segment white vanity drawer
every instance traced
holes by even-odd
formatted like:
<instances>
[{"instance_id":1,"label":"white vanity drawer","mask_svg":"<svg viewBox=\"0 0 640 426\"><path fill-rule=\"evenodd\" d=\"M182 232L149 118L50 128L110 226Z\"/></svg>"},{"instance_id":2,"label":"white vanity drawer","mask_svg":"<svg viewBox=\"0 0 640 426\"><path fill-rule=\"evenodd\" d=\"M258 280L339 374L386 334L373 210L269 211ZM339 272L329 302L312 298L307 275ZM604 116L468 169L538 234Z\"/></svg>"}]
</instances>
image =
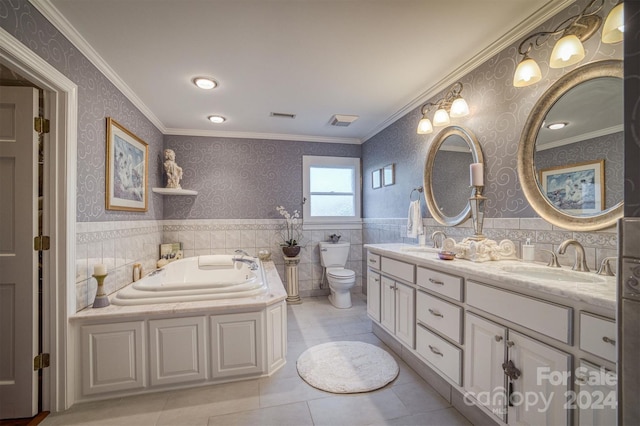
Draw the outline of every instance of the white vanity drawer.
<instances>
[{"instance_id":1,"label":"white vanity drawer","mask_svg":"<svg viewBox=\"0 0 640 426\"><path fill-rule=\"evenodd\" d=\"M616 362L616 347L617 333L615 321L590 314L581 311L580 316L580 349L605 359L612 362Z\"/></svg>"},{"instance_id":2,"label":"white vanity drawer","mask_svg":"<svg viewBox=\"0 0 640 426\"><path fill-rule=\"evenodd\" d=\"M381 257L381 270L386 273L394 276L411 283L415 283L415 266L407 263L384 257Z\"/></svg>"},{"instance_id":3,"label":"white vanity drawer","mask_svg":"<svg viewBox=\"0 0 640 426\"><path fill-rule=\"evenodd\" d=\"M367 257L367 265L371 268L380 270L380 259L381 259L380 255L374 254L375 253L368 252Z\"/></svg>"},{"instance_id":4,"label":"white vanity drawer","mask_svg":"<svg viewBox=\"0 0 640 426\"><path fill-rule=\"evenodd\" d=\"M417 284L422 287L431 291L438 293L455 300L462 301L463 287L463 278L439 272L429 269L421 267L417 267Z\"/></svg>"},{"instance_id":5,"label":"white vanity drawer","mask_svg":"<svg viewBox=\"0 0 640 426\"><path fill-rule=\"evenodd\" d=\"M467 304L517 324L568 344L572 344L572 331L571 326L572 308L560 305L481 284L468 281L466 288L466 298Z\"/></svg>"},{"instance_id":6,"label":"white vanity drawer","mask_svg":"<svg viewBox=\"0 0 640 426\"><path fill-rule=\"evenodd\" d=\"M458 385L461 385L461 370L462 350L426 329L422 325L418 325L416 331L416 350L420 355Z\"/></svg>"},{"instance_id":7,"label":"white vanity drawer","mask_svg":"<svg viewBox=\"0 0 640 426\"><path fill-rule=\"evenodd\" d=\"M417 291L417 319L418 321L458 343L462 343L462 308L437 298L421 291Z\"/></svg>"}]
</instances>

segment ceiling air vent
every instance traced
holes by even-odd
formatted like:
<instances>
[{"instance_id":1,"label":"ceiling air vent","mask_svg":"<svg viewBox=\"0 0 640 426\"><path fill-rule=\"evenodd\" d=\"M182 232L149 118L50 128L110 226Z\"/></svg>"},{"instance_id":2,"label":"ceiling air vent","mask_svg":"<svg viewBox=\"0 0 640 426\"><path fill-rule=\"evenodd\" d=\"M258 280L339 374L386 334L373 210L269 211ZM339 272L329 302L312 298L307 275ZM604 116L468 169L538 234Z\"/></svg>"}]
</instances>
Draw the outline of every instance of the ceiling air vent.
<instances>
[{"instance_id":1,"label":"ceiling air vent","mask_svg":"<svg viewBox=\"0 0 640 426\"><path fill-rule=\"evenodd\" d=\"M351 124L356 120L358 119L358 116L354 115L339 115L337 114L331 117L330 123L332 126L345 127L349 126Z\"/></svg>"},{"instance_id":2,"label":"ceiling air vent","mask_svg":"<svg viewBox=\"0 0 640 426\"><path fill-rule=\"evenodd\" d=\"M272 117L279 118L283 118L294 119L296 116L296 114L287 113L271 112L270 115Z\"/></svg>"}]
</instances>

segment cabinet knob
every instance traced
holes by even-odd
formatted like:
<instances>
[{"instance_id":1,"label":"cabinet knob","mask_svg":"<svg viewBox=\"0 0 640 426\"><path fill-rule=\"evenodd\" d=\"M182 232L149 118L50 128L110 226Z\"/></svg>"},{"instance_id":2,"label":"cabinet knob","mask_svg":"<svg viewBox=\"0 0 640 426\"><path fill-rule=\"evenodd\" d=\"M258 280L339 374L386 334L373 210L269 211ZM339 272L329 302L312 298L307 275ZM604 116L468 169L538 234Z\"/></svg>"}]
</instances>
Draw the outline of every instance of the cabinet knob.
<instances>
[{"instance_id":1,"label":"cabinet knob","mask_svg":"<svg viewBox=\"0 0 640 426\"><path fill-rule=\"evenodd\" d=\"M503 370L505 374L506 375L512 380L516 380L520 377L521 373L521 372L515 365L512 360L509 360L509 361L502 364Z\"/></svg>"},{"instance_id":2,"label":"cabinet knob","mask_svg":"<svg viewBox=\"0 0 640 426\"><path fill-rule=\"evenodd\" d=\"M605 343L609 343L613 345L617 344L615 339L612 339L606 336L603 336L602 339Z\"/></svg>"},{"instance_id":3,"label":"cabinet knob","mask_svg":"<svg viewBox=\"0 0 640 426\"><path fill-rule=\"evenodd\" d=\"M436 354L437 355L442 357L444 356L442 352L437 349L436 347L429 345L428 346L432 353Z\"/></svg>"},{"instance_id":4,"label":"cabinet knob","mask_svg":"<svg viewBox=\"0 0 640 426\"><path fill-rule=\"evenodd\" d=\"M428 312L434 316L443 318L443 315L437 311L434 310L430 308L429 307Z\"/></svg>"},{"instance_id":5,"label":"cabinet knob","mask_svg":"<svg viewBox=\"0 0 640 426\"><path fill-rule=\"evenodd\" d=\"M588 380L586 376L582 375L576 375L576 379L575 380L576 384L580 385L584 385L588 384Z\"/></svg>"},{"instance_id":6,"label":"cabinet knob","mask_svg":"<svg viewBox=\"0 0 640 426\"><path fill-rule=\"evenodd\" d=\"M494 338L496 342L501 342L503 339L503 337L499 335L495 335Z\"/></svg>"},{"instance_id":7,"label":"cabinet knob","mask_svg":"<svg viewBox=\"0 0 640 426\"><path fill-rule=\"evenodd\" d=\"M438 280L432 279L434 278L429 278L429 282L430 282L437 285L444 285L444 282Z\"/></svg>"},{"instance_id":8,"label":"cabinet knob","mask_svg":"<svg viewBox=\"0 0 640 426\"><path fill-rule=\"evenodd\" d=\"M512 347L516 344L512 341L507 340L506 342L505 342L508 347Z\"/></svg>"},{"instance_id":9,"label":"cabinet knob","mask_svg":"<svg viewBox=\"0 0 640 426\"><path fill-rule=\"evenodd\" d=\"M378 262L374 259L369 259L369 262L374 264ZM326 252L326 249L325 250Z\"/></svg>"}]
</instances>

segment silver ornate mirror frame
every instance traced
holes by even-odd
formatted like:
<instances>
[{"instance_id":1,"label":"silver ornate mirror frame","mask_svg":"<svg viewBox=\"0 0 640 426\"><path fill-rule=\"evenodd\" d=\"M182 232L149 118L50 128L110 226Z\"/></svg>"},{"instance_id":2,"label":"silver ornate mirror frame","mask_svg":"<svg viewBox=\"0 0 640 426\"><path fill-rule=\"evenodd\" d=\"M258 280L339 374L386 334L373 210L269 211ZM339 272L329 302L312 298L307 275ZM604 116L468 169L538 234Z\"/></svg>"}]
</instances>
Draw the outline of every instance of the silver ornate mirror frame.
<instances>
[{"instance_id":1,"label":"silver ornate mirror frame","mask_svg":"<svg viewBox=\"0 0 640 426\"><path fill-rule=\"evenodd\" d=\"M517 159L517 167L519 179L525 196L534 210L544 219L554 225L573 231L593 231L614 225L623 214L623 201L601 213L591 216L573 216L556 209L543 194L539 186L534 160L535 150L538 133L549 110L565 93L581 83L595 78L606 77L614 77L623 78L623 62L619 60L607 60L587 64L568 73L555 82L540 98L533 108L525 124L519 144Z\"/></svg>"},{"instance_id":2,"label":"silver ornate mirror frame","mask_svg":"<svg viewBox=\"0 0 640 426\"><path fill-rule=\"evenodd\" d=\"M425 163L423 183L426 203L434 219L440 223L447 226L454 226L463 222L470 217L471 210L468 202L464 208L458 215L451 217L442 214L436 201L432 183L432 176L435 159L439 149L449 136L457 135L466 142L470 150L474 163L484 163L483 155L481 147L475 135L469 130L460 126L448 126L435 136L430 145L427 152ZM469 174L469 168L464 169L459 172ZM469 186L469 196L471 196L471 189Z\"/></svg>"}]
</instances>

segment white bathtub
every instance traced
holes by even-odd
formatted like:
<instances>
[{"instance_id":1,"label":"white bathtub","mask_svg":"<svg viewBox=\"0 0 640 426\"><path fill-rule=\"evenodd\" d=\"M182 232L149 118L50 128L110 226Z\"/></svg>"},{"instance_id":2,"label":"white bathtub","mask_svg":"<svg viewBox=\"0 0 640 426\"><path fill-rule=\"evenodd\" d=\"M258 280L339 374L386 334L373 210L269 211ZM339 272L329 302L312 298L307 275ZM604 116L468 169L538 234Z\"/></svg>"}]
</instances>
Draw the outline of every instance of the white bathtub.
<instances>
[{"instance_id":1,"label":"white bathtub","mask_svg":"<svg viewBox=\"0 0 640 426\"><path fill-rule=\"evenodd\" d=\"M259 269L251 270L248 264L241 262L234 262L230 265L222 264L227 256L220 256L222 266L199 265L199 257L192 257L172 262L117 292L111 299L111 303L118 305L136 305L181 302L222 299L232 299L261 296L267 293L266 281L260 263L256 260ZM215 264L215 256L206 256L209 260L213 259Z\"/></svg>"}]
</instances>

